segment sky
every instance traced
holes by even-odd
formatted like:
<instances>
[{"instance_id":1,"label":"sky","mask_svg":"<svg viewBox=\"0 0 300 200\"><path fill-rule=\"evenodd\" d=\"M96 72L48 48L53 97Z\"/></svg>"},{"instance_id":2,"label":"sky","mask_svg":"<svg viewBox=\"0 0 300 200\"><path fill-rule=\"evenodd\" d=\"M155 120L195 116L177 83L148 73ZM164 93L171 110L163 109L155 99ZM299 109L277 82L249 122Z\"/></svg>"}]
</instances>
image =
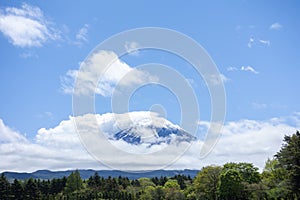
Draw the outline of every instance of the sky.
<instances>
[{"instance_id":1,"label":"sky","mask_svg":"<svg viewBox=\"0 0 300 200\"><path fill-rule=\"evenodd\" d=\"M194 155L200 153L197 144L169 168L199 168L209 164L223 164L229 161L243 161L252 162L262 170L266 158L271 158L280 148L284 134L293 134L300 126L300 103L296 97L300 91L297 82L300 72L300 35L298 1L232 1L230 5L223 1L191 1L187 2L173 1L133 1L129 2L109 1L41 1L16 1L3 0L0 4L0 48L1 54L0 83L0 171L33 171L39 169L49 169L53 170L83 168L101 169L105 167L94 160L81 143L74 127L73 106L72 102L74 82L86 60L100 43L117 34L131 29L147 27L156 27L174 30L191 38L202 46L216 65L220 74L221 82L214 79L209 83L195 71L190 63L178 56L161 50L147 49L131 51L141 45L136 41L125 41L124 47L129 53L117 59L100 83L96 83L98 88L95 92L95 112L100 118L113 111L111 107L112 91L122 77L131 71L131 78L125 85L140 85L151 80L155 80L156 76L150 76L136 68L142 64L157 63L168 66L183 76L195 93L200 111L196 124L199 129L196 135L201 142L205 136L201 131L209 126L212 108L210 92L206 84L221 84L225 87L226 101L226 113L222 135L212 152L203 160ZM153 84L142 86L133 93L129 101L129 111L146 111L150 110L159 112L172 123L180 125L182 118L181 101L170 89ZM116 52L106 51L95 56L109 58L116 58ZM97 71L82 73L86 79L92 79Z\"/></svg>"}]
</instances>

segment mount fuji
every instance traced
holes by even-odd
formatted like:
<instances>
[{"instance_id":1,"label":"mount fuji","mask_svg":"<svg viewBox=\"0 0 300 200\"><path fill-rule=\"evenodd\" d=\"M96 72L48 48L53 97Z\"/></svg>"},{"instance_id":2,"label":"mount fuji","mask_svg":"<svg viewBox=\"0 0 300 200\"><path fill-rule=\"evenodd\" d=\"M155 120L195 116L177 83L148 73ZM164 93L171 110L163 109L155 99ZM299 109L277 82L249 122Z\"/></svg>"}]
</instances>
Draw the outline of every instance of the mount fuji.
<instances>
[{"instance_id":1,"label":"mount fuji","mask_svg":"<svg viewBox=\"0 0 300 200\"><path fill-rule=\"evenodd\" d=\"M158 113L149 112L145 111L141 111L137 112L132 112L125 114L116 114L108 113L111 115L106 117L105 123L101 120L101 127L103 131L106 135L109 140L114 141L122 141L127 143L131 145L145 145L148 147L155 145L168 144L178 144L182 142L187 142L189 143L196 140L196 137L190 134L179 126L172 123L164 118L159 116ZM104 117L104 115L101 116Z\"/></svg>"}]
</instances>

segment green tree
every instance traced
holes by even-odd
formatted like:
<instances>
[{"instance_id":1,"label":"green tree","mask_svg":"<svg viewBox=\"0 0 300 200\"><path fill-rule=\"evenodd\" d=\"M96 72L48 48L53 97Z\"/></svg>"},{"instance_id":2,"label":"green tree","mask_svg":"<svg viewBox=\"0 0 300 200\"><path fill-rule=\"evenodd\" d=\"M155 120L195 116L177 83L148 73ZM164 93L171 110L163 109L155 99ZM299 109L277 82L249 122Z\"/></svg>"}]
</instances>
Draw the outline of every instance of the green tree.
<instances>
[{"instance_id":1,"label":"green tree","mask_svg":"<svg viewBox=\"0 0 300 200\"><path fill-rule=\"evenodd\" d=\"M24 198L24 190L20 182L16 179L14 179L14 181L11 186L11 192L14 200L23 200Z\"/></svg>"},{"instance_id":2,"label":"green tree","mask_svg":"<svg viewBox=\"0 0 300 200\"><path fill-rule=\"evenodd\" d=\"M280 167L279 162L276 158L274 159L268 159L266 162L262 175L262 183L266 188L265 189L268 198L271 199L283 199L289 196L291 196L292 191L290 186L289 181L286 175L287 175L286 169Z\"/></svg>"},{"instance_id":3,"label":"green tree","mask_svg":"<svg viewBox=\"0 0 300 200\"><path fill-rule=\"evenodd\" d=\"M149 186L149 185L145 187L139 198L141 200L150 200L154 199L153 196L152 196L155 190L155 187L153 186Z\"/></svg>"},{"instance_id":4,"label":"green tree","mask_svg":"<svg viewBox=\"0 0 300 200\"><path fill-rule=\"evenodd\" d=\"M161 185L157 186L156 185L154 192L153 190L151 194L153 199L156 200L163 200L165 195L164 189L163 186L159 186Z\"/></svg>"},{"instance_id":5,"label":"green tree","mask_svg":"<svg viewBox=\"0 0 300 200\"><path fill-rule=\"evenodd\" d=\"M278 153L274 156L278 159L280 167L284 168L287 172L287 175L289 182L291 185L292 192L295 194L295 198L300 198L300 135L299 131L296 131L296 133L290 136L285 136L284 139L284 143L282 147Z\"/></svg>"},{"instance_id":6,"label":"green tree","mask_svg":"<svg viewBox=\"0 0 300 200\"><path fill-rule=\"evenodd\" d=\"M10 185L8 181L4 175L4 173L2 173L0 179L0 198L1 200L5 200L9 199L10 187Z\"/></svg>"},{"instance_id":7,"label":"green tree","mask_svg":"<svg viewBox=\"0 0 300 200\"><path fill-rule=\"evenodd\" d=\"M165 199L168 200L180 200L185 199L185 195L183 193L180 189L180 185L178 184L177 180L173 180L171 179L167 181L164 186L165 194Z\"/></svg>"},{"instance_id":8,"label":"green tree","mask_svg":"<svg viewBox=\"0 0 300 200\"><path fill-rule=\"evenodd\" d=\"M34 179L30 178L30 179L26 181L24 190L25 192L26 199L31 200L39 199L40 197L40 193L37 186L36 181Z\"/></svg>"},{"instance_id":9,"label":"green tree","mask_svg":"<svg viewBox=\"0 0 300 200\"><path fill-rule=\"evenodd\" d=\"M258 168L256 167L251 163L248 163L242 162L240 163L228 163L223 166L223 170L225 171L231 169L233 169L239 172L241 176L243 182L246 182L250 184L255 183L259 183L261 179L260 175L258 171Z\"/></svg>"},{"instance_id":10,"label":"green tree","mask_svg":"<svg viewBox=\"0 0 300 200\"><path fill-rule=\"evenodd\" d=\"M261 177L258 171L258 168L256 167L251 163L248 163L242 162L240 163L228 163L223 166L223 171L229 170L231 169L235 170L240 174L242 183L243 186L241 192L243 200L244 199L251 199L253 195L254 192L260 187L259 184L261 180Z\"/></svg>"},{"instance_id":11,"label":"green tree","mask_svg":"<svg viewBox=\"0 0 300 200\"><path fill-rule=\"evenodd\" d=\"M243 189L242 178L240 174L237 170L233 169L229 169L229 170L222 172L222 174L220 176L220 184L219 186L220 198L226 200L237 200L242 199L242 191Z\"/></svg>"},{"instance_id":12,"label":"green tree","mask_svg":"<svg viewBox=\"0 0 300 200\"><path fill-rule=\"evenodd\" d=\"M84 188L83 187L83 183L78 170L76 170L70 174L67 179L66 183L65 192L66 194L70 194L76 191L78 193L80 189Z\"/></svg>"},{"instance_id":13,"label":"green tree","mask_svg":"<svg viewBox=\"0 0 300 200\"><path fill-rule=\"evenodd\" d=\"M219 177L222 171L222 167L218 166L206 166L208 167L203 167L196 177L193 184L195 190L195 194L198 198L203 199L216 200L218 197L218 187Z\"/></svg>"},{"instance_id":14,"label":"green tree","mask_svg":"<svg viewBox=\"0 0 300 200\"><path fill-rule=\"evenodd\" d=\"M141 178L139 179L138 179L140 186L143 192L145 189L147 188L145 187L151 186L155 187L155 184L148 178Z\"/></svg>"}]
</instances>

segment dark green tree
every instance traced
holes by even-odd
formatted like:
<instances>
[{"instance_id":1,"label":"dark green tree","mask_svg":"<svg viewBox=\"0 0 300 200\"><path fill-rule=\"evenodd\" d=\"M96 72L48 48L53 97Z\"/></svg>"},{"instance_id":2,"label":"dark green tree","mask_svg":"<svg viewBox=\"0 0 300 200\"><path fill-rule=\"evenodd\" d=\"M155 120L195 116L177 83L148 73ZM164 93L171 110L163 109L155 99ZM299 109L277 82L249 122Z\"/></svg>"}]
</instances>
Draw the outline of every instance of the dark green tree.
<instances>
[{"instance_id":1,"label":"dark green tree","mask_svg":"<svg viewBox=\"0 0 300 200\"><path fill-rule=\"evenodd\" d=\"M24 190L20 182L16 179L14 179L14 181L11 186L11 193L14 200L23 200L24 198Z\"/></svg>"},{"instance_id":2,"label":"dark green tree","mask_svg":"<svg viewBox=\"0 0 300 200\"><path fill-rule=\"evenodd\" d=\"M25 182L25 189L24 187L25 195L26 199L31 200L39 199L40 197L40 193L38 189L36 181L33 179L31 178Z\"/></svg>"},{"instance_id":3,"label":"dark green tree","mask_svg":"<svg viewBox=\"0 0 300 200\"><path fill-rule=\"evenodd\" d=\"M66 194L70 194L76 191L78 193L80 189L84 188L83 187L83 183L78 170L76 170L70 174L67 179L66 183L65 192Z\"/></svg>"},{"instance_id":4,"label":"dark green tree","mask_svg":"<svg viewBox=\"0 0 300 200\"><path fill-rule=\"evenodd\" d=\"M4 174L5 173L2 173L0 179L0 199L3 200L1 199L5 200L9 199L10 189L10 185Z\"/></svg>"},{"instance_id":5,"label":"dark green tree","mask_svg":"<svg viewBox=\"0 0 300 200\"><path fill-rule=\"evenodd\" d=\"M300 198L300 135L299 131L296 131L296 133L290 136L285 136L284 139L284 143L282 147L279 152L275 155L275 158L277 158L279 162L279 166L283 168L287 171L287 176L289 180L291 187L292 191L295 195L295 198Z\"/></svg>"}]
</instances>

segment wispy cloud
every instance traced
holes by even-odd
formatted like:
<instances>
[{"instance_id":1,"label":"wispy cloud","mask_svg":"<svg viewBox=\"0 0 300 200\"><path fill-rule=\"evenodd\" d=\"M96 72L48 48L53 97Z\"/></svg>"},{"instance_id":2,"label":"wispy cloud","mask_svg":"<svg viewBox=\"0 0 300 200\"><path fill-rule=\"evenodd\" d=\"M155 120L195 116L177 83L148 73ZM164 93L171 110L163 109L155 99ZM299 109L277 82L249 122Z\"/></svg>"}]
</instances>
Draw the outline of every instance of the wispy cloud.
<instances>
[{"instance_id":1,"label":"wispy cloud","mask_svg":"<svg viewBox=\"0 0 300 200\"><path fill-rule=\"evenodd\" d=\"M245 71L250 72L256 74L260 73L253 68L254 67L248 66L243 66L239 68L235 67L229 67L228 66L227 71L231 72L236 71Z\"/></svg>"},{"instance_id":2,"label":"wispy cloud","mask_svg":"<svg viewBox=\"0 0 300 200\"><path fill-rule=\"evenodd\" d=\"M250 37L248 42L247 45L250 49L251 48L254 42L254 38L252 37Z\"/></svg>"},{"instance_id":3,"label":"wispy cloud","mask_svg":"<svg viewBox=\"0 0 300 200\"><path fill-rule=\"evenodd\" d=\"M259 41L260 43L265 45L270 46L270 41L268 40L262 40L260 39Z\"/></svg>"},{"instance_id":4,"label":"wispy cloud","mask_svg":"<svg viewBox=\"0 0 300 200\"><path fill-rule=\"evenodd\" d=\"M138 49L140 45L136 42L126 42L124 46L126 51L131 55L138 56L139 54L139 53Z\"/></svg>"},{"instance_id":5,"label":"wispy cloud","mask_svg":"<svg viewBox=\"0 0 300 200\"><path fill-rule=\"evenodd\" d=\"M83 24L85 25L81 28L79 30L76 35L76 42L74 42L78 45L82 45L83 43L87 43L88 41L88 33L89 25L87 24Z\"/></svg>"},{"instance_id":6,"label":"wispy cloud","mask_svg":"<svg viewBox=\"0 0 300 200\"><path fill-rule=\"evenodd\" d=\"M254 67L248 66L243 66L239 69L242 71L245 71L250 72L256 74L260 73L253 68Z\"/></svg>"},{"instance_id":7,"label":"wispy cloud","mask_svg":"<svg viewBox=\"0 0 300 200\"><path fill-rule=\"evenodd\" d=\"M231 79L227 78L224 74L213 74L209 76L208 77L207 81L208 80L210 84L214 85L218 85L223 84L229 81Z\"/></svg>"},{"instance_id":8,"label":"wispy cloud","mask_svg":"<svg viewBox=\"0 0 300 200\"><path fill-rule=\"evenodd\" d=\"M21 47L39 47L43 45L47 41L60 39L60 33L54 26L52 22L46 19L42 11L39 7L29 5L25 3L20 8L14 7L6 7L4 10L0 10L0 30L9 40L13 45Z\"/></svg>"},{"instance_id":9,"label":"wispy cloud","mask_svg":"<svg viewBox=\"0 0 300 200\"><path fill-rule=\"evenodd\" d=\"M276 22L277 23L273 23L272 26L271 24L269 28L272 30L279 30L283 28L283 27L280 23Z\"/></svg>"},{"instance_id":10,"label":"wispy cloud","mask_svg":"<svg viewBox=\"0 0 300 200\"><path fill-rule=\"evenodd\" d=\"M247 44L248 48L251 48L255 45L261 44L262 45L270 46L271 42L269 40L257 39L255 39L252 35L249 39Z\"/></svg>"},{"instance_id":11,"label":"wispy cloud","mask_svg":"<svg viewBox=\"0 0 300 200\"><path fill-rule=\"evenodd\" d=\"M239 69L235 67L229 67L228 66L227 71L238 71Z\"/></svg>"}]
</instances>

